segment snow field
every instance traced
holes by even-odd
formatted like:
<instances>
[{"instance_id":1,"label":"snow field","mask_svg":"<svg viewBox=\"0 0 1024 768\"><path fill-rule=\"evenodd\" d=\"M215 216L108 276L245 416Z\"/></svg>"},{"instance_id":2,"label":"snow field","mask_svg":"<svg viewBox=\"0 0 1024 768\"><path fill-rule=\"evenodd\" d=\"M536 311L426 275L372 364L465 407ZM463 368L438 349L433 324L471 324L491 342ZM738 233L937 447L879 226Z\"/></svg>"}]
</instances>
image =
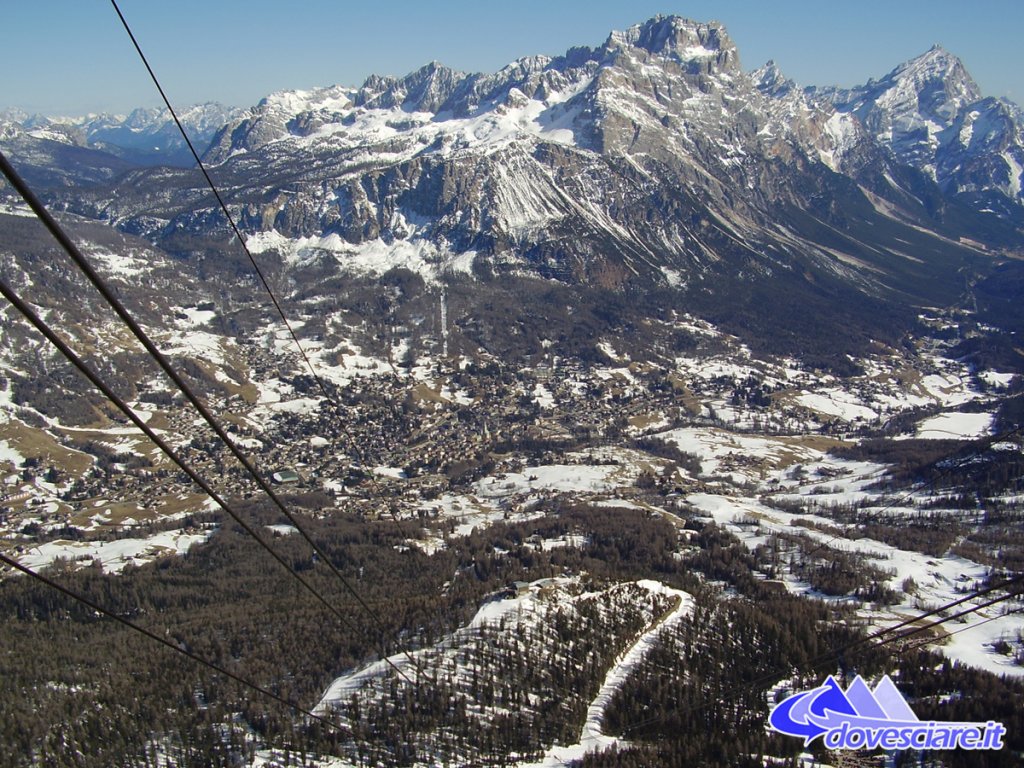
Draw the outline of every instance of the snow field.
<instances>
[{"instance_id":1,"label":"snow field","mask_svg":"<svg viewBox=\"0 0 1024 768\"><path fill-rule=\"evenodd\" d=\"M31 548L17 558L22 565L36 570L50 566L59 558L71 561L99 561L105 573L119 573L129 564L140 565L170 554L184 554L192 545L204 542L212 535L212 531L189 533L179 530L158 533L144 539L128 538L111 541L87 542L52 541Z\"/></svg>"}]
</instances>

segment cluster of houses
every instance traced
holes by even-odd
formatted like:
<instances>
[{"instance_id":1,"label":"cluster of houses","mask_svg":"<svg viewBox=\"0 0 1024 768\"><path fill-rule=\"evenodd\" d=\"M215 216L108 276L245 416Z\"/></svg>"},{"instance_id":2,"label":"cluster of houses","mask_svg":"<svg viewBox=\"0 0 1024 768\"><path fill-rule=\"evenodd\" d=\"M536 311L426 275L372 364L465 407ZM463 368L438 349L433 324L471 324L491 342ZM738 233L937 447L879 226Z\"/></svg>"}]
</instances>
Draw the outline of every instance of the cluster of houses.
<instances>
[{"instance_id":1,"label":"cluster of houses","mask_svg":"<svg viewBox=\"0 0 1024 768\"><path fill-rule=\"evenodd\" d=\"M638 364L603 369L558 359L523 369L494 363L481 370L439 367L432 382L394 375L360 378L311 410L263 410L256 424L256 405L231 392L210 400L219 407L232 436L273 483L302 492L321 491L338 506L349 508L382 493L412 515L424 498L432 498L462 483L474 481L482 472L514 470L541 450L558 451L626 440L639 433L636 424L647 422L668 428L687 416L681 387L665 381L665 372ZM29 519L38 522L38 497L59 503L60 512L43 521L42 536L82 517L81 512L134 500L158 515L162 501L197 492L188 479L164 458L153 453L153 461L99 462L58 489L12 488L8 506L1 509L7 534L15 536ZM245 471L186 408L168 408L164 430L186 460L228 497L254 498L260 491ZM264 361L252 360L253 370L268 368ZM377 467L392 467L394 472L376 473Z\"/></svg>"}]
</instances>

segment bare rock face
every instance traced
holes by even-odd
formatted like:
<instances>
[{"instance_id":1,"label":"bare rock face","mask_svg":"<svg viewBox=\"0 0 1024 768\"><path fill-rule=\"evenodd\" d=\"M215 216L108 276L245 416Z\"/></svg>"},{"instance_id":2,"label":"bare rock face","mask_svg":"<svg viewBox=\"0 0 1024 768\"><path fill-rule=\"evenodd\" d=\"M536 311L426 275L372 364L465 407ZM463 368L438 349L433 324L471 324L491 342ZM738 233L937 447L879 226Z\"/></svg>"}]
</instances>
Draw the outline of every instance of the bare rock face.
<instances>
[{"instance_id":1,"label":"bare rock face","mask_svg":"<svg viewBox=\"0 0 1024 768\"><path fill-rule=\"evenodd\" d=\"M741 71L737 50L722 25L715 23L703 24L676 17L666 17L658 16L643 24L634 26L624 32L612 32L605 45L606 49L613 51L639 49L660 57L674 60L685 67L690 74L737 73Z\"/></svg>"}]
</instances>

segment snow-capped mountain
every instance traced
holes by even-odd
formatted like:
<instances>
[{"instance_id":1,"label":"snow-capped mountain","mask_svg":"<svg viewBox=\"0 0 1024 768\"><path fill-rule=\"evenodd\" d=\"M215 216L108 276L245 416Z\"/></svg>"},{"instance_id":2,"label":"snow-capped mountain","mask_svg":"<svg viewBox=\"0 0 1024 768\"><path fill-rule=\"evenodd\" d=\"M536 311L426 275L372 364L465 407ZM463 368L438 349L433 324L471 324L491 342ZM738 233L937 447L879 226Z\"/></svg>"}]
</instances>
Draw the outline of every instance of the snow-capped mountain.
<instances>
[{"instance_id":1,"label":"snow-capped mountain","mask_svg":"<svg viewBox=\"0 0 1024 768\"><path fill-rule=\"evenodd\" d=\"M151 109L136 109L125 118L109 120L103 117L89 122L82 126L89 144L95 146L110 146L147 153L163 153L178 156L186 153L185 142L166 109L155 108ZM179 112L178 117L198 151L204 151L212 137L225 122L234 118L241 111L216 103L207 103L191 106ZM190 152L186 161L192 161Z\"/></svg>"},{"instance_id":2,"label":"snow-capped mountain","mask_svg":"<svg viewBox=\"0 0 1024 768\"><path fill-rule=\"evenodd\" d=\"M370 77L358 90L335 87L305 91L278 92L266 98L245 117L225 126L214 141L207 158L216 164L241 151L252 152L272 142L291 140L308 148L322 147L331 138L338 147L353 139L366 144L380 135L416 154L508 143L511 139L535 136L591 150L618 152L620 122L642 115L642 122L670 122L669 112L699 119L713 110L714 92L736 85L750 97L749 81L740 69L737 50L721 26L660 17L622 32L613 32L599 48L575 48L558 58L538 56L520 59L494 74L465 74L433 62L403 78ZM696 100L688 107L681 106L686 100ZM652 103L637 103L637 96Z\"/></svg>"},{"instance_id":3,"label":"snow-capped mountain","mask_svg":"<svg viewBox=\"0 0 1024 768\"><path fill-rule=\"evenodd\" d=\"M806 92L813 101L831 103L840 114L854 116L875 140L892 151L900 161L927 173L949 195L961 193L980 199L997 192L1019 205L1024 201L1022 194L1022 173L1024 169L1024 118L1019 108L1006 100L984 97L959 58L936 45L926 53L901 65L879 80L848 90L832 88L811 88Z\"/></svg>"},{"instance_id":4,"label":"snow-capped mountain","mask_svg":"<svg viewBox=\"0 0 1024 768\"><path fill-rule=\"evenodd\" d=\"M493 74L466 74L432 63L403 78L370 77L359 89L336 87L271 94L245 116L225 125L213 140L205 159L242 188L235 200L256 247L277 250L314 238L341 263L373 265L375 252L378 273L400 263L421 272L445 271L454 265L502 274L524 271L571 282L596 280L612 287L632 280L697 282L718 271L749 276L792 272L791 258L800 253L822 268L879 288L879 267L859 268L886 248L855 211L940 230L950 207L961 207L875 136L866 118L789 84L775 67L746 74L735 46L722 26L659 16L622 32L614 32L598 48L574 48L561 57L526 57ZM788 211L807 210L809 200L820 201L814 213L850 232L848 243L821 247L804 220L782 222ZM980 230L995 229L997 238L1014 239L1016 230L964 212L962 235L981 241ZM107 208L107 214L123 220L140 201L122 201ZM201 217L168 213L172 227L190 229ZM834 174L853 178L853 187Z\"/></svg>"}]
</instances>

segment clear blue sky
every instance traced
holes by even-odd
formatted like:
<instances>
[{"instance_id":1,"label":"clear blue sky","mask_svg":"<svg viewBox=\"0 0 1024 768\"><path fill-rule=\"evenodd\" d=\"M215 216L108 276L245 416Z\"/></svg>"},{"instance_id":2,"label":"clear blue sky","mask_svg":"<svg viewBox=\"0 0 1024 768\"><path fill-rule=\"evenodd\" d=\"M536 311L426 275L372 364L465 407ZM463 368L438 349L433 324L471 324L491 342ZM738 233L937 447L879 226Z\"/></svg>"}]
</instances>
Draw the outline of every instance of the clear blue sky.
<instances>
[{"instance_id":1,"label":"clear blue sky","mask_svg":"<svg viewBox=\"0 0 1024 768\"><path fill-rule=\"evenodd\" d=\"M371 73L402 75L433 59L465 71L493 71L516 58L536 54L558 55L573 45L598 45L612 29L622 29L660 13L723 22L738 46L744 68L753 69L772 57L798 83L852 85L880 76L937 42L961 58L986 94L1024 101L1024 3L1019 0L929 0L798 1L794 0L689 0L685 2L521 0L505 3L459 0L448 2L309 0L247 0L118 0L173 103L180 106L210 100L246 107L273 90L337 84L358 85ZM5 61L0 79L0 105L55 115L127 110L135 106L155 106L160 101L107 0L40 0L7 4L2 13Z\"/></svg>"}]
</instances>

